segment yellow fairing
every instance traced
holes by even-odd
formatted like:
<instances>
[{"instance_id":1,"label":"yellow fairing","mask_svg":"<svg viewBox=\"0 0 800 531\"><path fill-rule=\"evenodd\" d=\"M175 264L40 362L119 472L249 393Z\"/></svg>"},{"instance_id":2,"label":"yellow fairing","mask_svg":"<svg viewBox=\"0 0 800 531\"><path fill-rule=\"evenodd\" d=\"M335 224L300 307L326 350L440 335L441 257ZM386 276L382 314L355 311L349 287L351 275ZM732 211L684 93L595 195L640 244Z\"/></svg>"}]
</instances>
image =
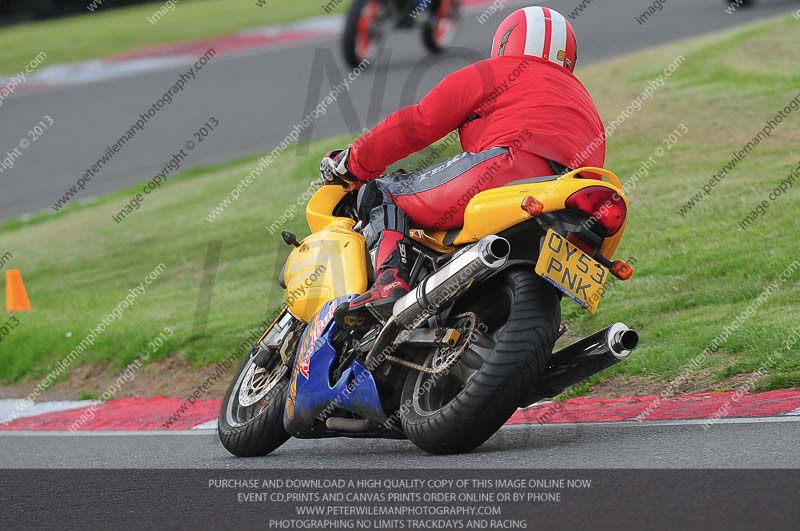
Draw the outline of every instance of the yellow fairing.
<instances>
[{"instance_id":1,"label":"yellow fairing","mask_svg":"<svg viewBox=\"0 0 800 531\"><path fill-rule=\"evenodd\" d=\"M300 246L295 248L287 259L284 272L288 309L296 318L308 323L328 301L347 295L364 292L367 287L366 250L364 237L351 229L356 222L349 218L335 217L331 213L346 193L340 186L323 186L316 192L307 205L307 218L312 234L301 241Z\"/></svg>"},{"instance_id":2,"label":"yellow fairing","mask_svg":"<svg viewBox=\"0 0 800 531\"><path fill-rule=\"evenodd\" d=\"M366 254L364 237L345 227L333 226L312 234L303 240L299 247L295 248L287 259L284 275L287 293L287 302L290 313L307 323L314 317L326 302L343 296L365 292L367 285Z\"/></svg>"},{"instance_id":3,"label":"yellow fairing","mask_svg":"<svg viewBox=\"0 0 800 531\"><path fill-rule=\"evenodd\" d=\"M308 225L312 232L318 232L332 225L352 228L355 224L355 220L345 217L338 217L331 214L335 208L347 193L341 186L335 185L326 185L320 187L314 194L309 201L306 208L306 214Z\"/></svg>"},{"instance_id":4,"label":"yellow fairing","mask_svg":"<svg viewBox=\"0 0 800 531\"><path fill-rule=\"evenodd\" d=\"M332 212L347 192L339 186L327 185L317 190L307 205L306 216L312 234L301 242L301 246L294 250L287 261L284 276L287 288L287 303L292 314L307 323L326 302L345 295L364 292L367 287L366 252L364 237L351 230L356 223L352 218L334 216ZM456 246L474 242L485 236L498 233L532 217L520 207L525 196L532 196L544 204L544 213L565 209L565 201L574 193L589 186L602 186L616 191L628 205L619 180L611 171L602 168L582 167L553 180L488 189L474 196L465 209L463 228L452 244ZM411 230L412 238L441 252L451 252L454 248L443 243L446 233ZM625 230L625 223L616 235L603 241L600 251L605 257L612 258ZM579 177L579 173L592 173L605 177L604 181Z\"/></svg>"},{"instance_id":5,"label":"yellow fairing","mask_svg":"<svg viewBox=\"0 0 800 531\"><path fill-rule=\"evenodd\" d=\"M584 167L573 171L553 180L494 188L479 193L472 198L465 209L463 229L454 240L454 245L460 245L477 241L487 235L496 234L532 217L521 208L522 200L527 196L532 196L544 204L544 213L565 209L565 201L574 193L589 186L601 186L609 188L617 192L628 205L618 178L610 171L602 168ZM612 256L623 234L625 225L612 237L606 239L600 249L604 256ZM578 174L583 172L597 174L606 178L609 182L592 179L579 178ZM445 232L438 232L425 235L430 239L442 243Z\"/></svg>"}]
</instances>

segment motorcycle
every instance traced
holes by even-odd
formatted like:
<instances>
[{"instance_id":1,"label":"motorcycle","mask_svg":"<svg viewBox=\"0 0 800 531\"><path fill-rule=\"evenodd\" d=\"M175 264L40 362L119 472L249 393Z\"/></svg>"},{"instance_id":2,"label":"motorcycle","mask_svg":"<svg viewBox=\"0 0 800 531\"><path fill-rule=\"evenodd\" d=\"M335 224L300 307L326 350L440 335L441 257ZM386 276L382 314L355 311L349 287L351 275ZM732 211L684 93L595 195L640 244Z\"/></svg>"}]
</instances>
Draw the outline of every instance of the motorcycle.
<instances>
[{"instance_id":1,"label":"motorcycle","mask_svg":"<svg viewBox=\"0 0 800 531\"><path fill-rule=\"evenodd\" d=\"M389 28L410 29L417 25L421 27L423 45L430 53L442 53L452 42L458 21L460 8L460 0L416 0L411 4L406 0L354 0L350 6L346 16L342 44L345 59L352 68L358 67L365 60L371 60L376 56Z\"/></svg>"},{"instance_id":2,"label":"motorcycle","mask_svg":"<svg viewBox=\"0 0 800 531\"><path fill-rule=\"evenodd\" d=\"M517 409L556 395L585 378L627 358L639 343L638 333L618 322L553 354L554 345L565 330L561 323L561 298L568 297L594 314L610 275L626 281L634 271L624 260L611 260L626 228L628 203L618 178L609 170L587 166L561 175L532 178L476 193L465 209L463 228L447 231L411 230L411 291L395 302L371 307L377 323L366 331L343 330L332 318L337 306L365 291L374 277L374 261L367 251L355 192L333 185L320 186L307 204L306 215L311 234L301 240L285 230L282 238L292 248L278 280L287 293L286 305L243 361L227 390L219 415L218 435L226 450L237 456L263 456L292 438L351 437L406 438L425 451L437 454L469 452L491 437Z\"/></svg>"}]
</instances>

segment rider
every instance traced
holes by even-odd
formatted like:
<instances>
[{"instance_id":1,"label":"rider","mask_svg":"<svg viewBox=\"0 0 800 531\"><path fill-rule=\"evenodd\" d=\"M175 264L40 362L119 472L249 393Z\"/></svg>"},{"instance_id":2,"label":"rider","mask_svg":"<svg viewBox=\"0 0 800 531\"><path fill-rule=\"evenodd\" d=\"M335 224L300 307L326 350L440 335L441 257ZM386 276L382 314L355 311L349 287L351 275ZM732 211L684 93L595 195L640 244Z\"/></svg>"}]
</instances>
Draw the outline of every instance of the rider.
<instances>
[{"instance_id":1,"label":"rider","mask_svg":"<svg viewBox=\"0 0 800 531\"><path fill-rule=\"evenodd\" d=\"M339 325L353 330L373 321L371 309L390 304L409 291L409 269L408 236L410 228L449 230L461 227L467 201L459 199L474 196L477 192L533 177L554 175L579 166L603 166L605 155L604 125L589 93L573 73L577 57L576 34L565 17L552 8L535 6L516 10L501 23L494 36L490 58L468 66L447 76L417 104L394 112L346 149L328 153L321 162L321 174L326 181L359 190L358 209L362 219L369 218L363 233L374 258L376 277L372 289L336 309L335 318ZM400 173L379 178L388 166L433 143L457 128L463 152L428 169L409 174Z\"/></svg>"}]
</instances>

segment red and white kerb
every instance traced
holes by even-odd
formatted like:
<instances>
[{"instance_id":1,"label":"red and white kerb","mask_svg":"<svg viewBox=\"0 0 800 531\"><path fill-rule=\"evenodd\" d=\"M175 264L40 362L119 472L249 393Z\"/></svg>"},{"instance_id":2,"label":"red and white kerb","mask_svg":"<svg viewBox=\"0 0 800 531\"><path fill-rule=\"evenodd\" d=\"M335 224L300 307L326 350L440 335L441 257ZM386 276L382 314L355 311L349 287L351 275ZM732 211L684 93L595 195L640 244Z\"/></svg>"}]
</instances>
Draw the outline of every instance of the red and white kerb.
<instances>
[{"instance_id":1,"label":"red and white kerb","mask_svg":"<svg viewBox=\"0 0 800 531\"><path fill-rule=\"evenodd\" d=\"M493 40L491 56L518 55L526 55L543 58L567 69L573 72L577 56L577 47L575 34L571 25L562 14L551 8L535 6L520 9L512 13L501 23L496 32Z\"/></svg>"}]
</instances>

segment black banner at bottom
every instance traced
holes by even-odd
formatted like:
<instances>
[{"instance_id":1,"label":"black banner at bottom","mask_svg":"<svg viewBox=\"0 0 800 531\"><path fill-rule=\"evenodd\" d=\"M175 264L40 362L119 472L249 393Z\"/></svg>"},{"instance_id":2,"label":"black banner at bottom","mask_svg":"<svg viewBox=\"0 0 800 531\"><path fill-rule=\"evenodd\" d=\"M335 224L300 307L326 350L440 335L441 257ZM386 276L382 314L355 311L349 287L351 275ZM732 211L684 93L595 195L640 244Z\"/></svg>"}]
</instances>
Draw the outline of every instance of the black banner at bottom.
<instances>
[{"instance_id":1,"label":"black banner at bottom","mask_svg":"<svg viewBox=\"0 0 800 531\"><path fill-rule=\"evenodd\" d=\"M764 470L546 470L263 470L3 470L0 482L0 512L3 529L210 529L347 530L370 529L394 530L549 529L650 529L797 529L800 521L800 471Z\"/></svg>"}]
</instances>

